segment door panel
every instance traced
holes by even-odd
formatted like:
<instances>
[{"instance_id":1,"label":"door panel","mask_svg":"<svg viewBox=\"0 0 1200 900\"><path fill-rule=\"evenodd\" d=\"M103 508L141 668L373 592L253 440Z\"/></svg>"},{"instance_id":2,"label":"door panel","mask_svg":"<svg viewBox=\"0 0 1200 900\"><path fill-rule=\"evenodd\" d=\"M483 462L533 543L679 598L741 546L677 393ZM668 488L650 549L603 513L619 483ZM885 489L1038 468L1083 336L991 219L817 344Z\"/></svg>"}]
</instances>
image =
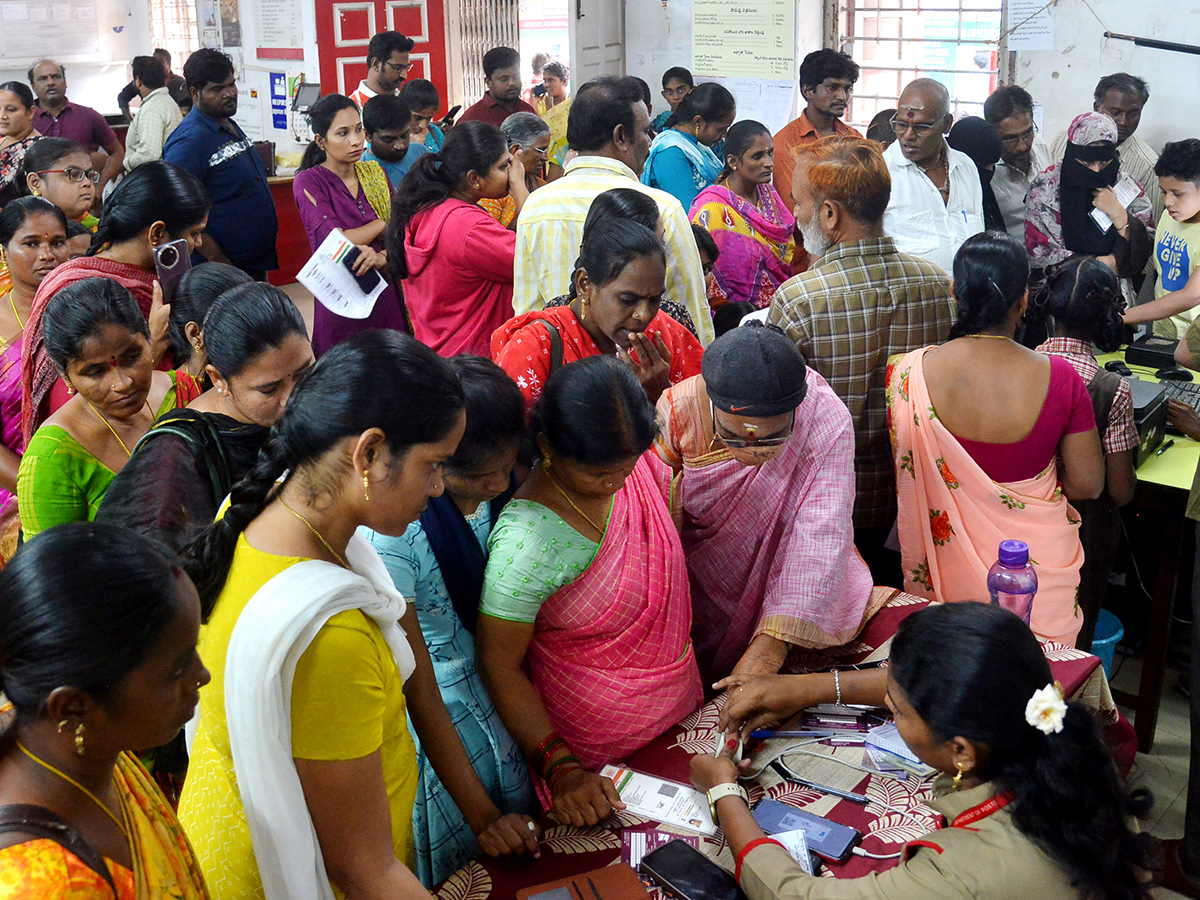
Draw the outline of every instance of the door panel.
<instances>
[{"instance_id":1,"label":"door panel","mask_svg":"<svg viewBox=\"0 0 1200 900\"><path fill-rule=\"evenodd\" d=\"M624 75L625 71L623 4L605 0L571 0L569 10L571 37L572 84L578 86L599 75Z\"/></svg>"},{"instance_id":2,"label":"door panel","mask_svg":"<svg viewBox=\"0 0 1200 900\"><path fill-rule=\"evenodd\" d=\"M316 0L316 13L321 81L323 93L350 93L366 75L366 53L371 36L383 30L397 30L415 41L410 58L413 65L408 78L425 78L435 83L442 100L442 110L446 108L447 92L444 0Z\"/></svg>"}]
</instances>

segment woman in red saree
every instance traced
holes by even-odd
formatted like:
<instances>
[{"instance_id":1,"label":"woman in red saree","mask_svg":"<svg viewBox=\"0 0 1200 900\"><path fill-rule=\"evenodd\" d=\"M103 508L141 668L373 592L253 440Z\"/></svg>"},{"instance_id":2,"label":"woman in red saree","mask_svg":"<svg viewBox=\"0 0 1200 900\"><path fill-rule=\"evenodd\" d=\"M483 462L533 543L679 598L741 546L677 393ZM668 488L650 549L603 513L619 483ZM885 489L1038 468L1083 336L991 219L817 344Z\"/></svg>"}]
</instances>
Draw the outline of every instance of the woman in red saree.
<instances>
[{"instance_id":1,"label":"woman in red saree","mask_svg":"<svg viewBox=\"0 0 1200 900\"><path fill-rule=\"evenodd\" d=\"M161 160L141 165L123 180L107 201L88 256L70 260L57 268L40 284L25 329L21 368L23 431L27 442L45 419L69 399L66 388L45 351L42 321L47 302L62 288L77 281L98 276L113 279L129 291L150 323L152 346L158 369L170 369L171 361L167 352L169 306L154 307L155 266L154 249L159 244L179 239L186 240L190 253L200 246L210 207L207 193L200 181L183 169Z\"/></svg>"},{"instance_id":2,"label":"woman in red saree","mask_svg":"<svg viewBox=\"0 0 1200 900\"><path fill-rule=\"evenodd\" d=\"M495 331L490 342L493 359L516 381L530 408L538 399L549 376L558 365L597 355L617 356L635 371L650 397L654 402L668 386L699 373L703 348L691 331L659 310L666 279L665 256L661 240L646 226L624 219L604 219L585 229L567 304L534 311L513 318Z\"/></svg>"},{"instance_id":3,"label":"woman in red saree","mask_svg":"<svg viewBox=\"0 0 1200 900\"><path fill-rule=\"evenodd\" d=\"M954 259L954 284L959 316L946 345L914 350L889 366L886 389L895 460L899 510L898 527L906 591L945 602L987 599L986 579L1001 540L1016 539L1027 542L1039 582L1030 625L1038 636L1073 647L1083 620L1076 597L1083 554L1079 536L1080 519L1068 501L1096 498L1104 486L1104 464L1088 389L1067 361L1028 350L1012 340L1027 309L1028 264L1022 246L1007 234L985 233L968 238Z\"/></svg>"},{"instance_id":4,"label":"woman in red saree","mask_svg":"<svg viewBox=\"0 0 1200 900\"><path fill-rule=\"evenodd\" d=\"M644 457L657 432L654 409L629 367L603 356L569 364L551 378L533 417L542 461L501 514L491 535L476 639L479 670L501 718L549 789L549 803L560 818L577 825L594 824L621 804L612 782L594 772L605 763L618 761L692 712L702 701L700 678L690 640L691 610L687 571L680 540Z\"/></svg>"}]
</instances>

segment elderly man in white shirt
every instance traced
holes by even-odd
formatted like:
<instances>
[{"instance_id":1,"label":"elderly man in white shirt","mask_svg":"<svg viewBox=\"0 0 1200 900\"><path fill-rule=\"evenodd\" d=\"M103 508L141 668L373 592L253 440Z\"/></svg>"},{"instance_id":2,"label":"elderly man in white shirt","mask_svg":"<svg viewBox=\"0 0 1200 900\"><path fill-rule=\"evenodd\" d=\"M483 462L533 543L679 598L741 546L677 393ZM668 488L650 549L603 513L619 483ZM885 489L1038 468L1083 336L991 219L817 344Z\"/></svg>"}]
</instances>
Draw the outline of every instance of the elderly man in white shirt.
<instances>
[{"instance_id":1,"label":"elderly man in white shirt","mask_svg":"<svg viewBox=\"0 0 1200 900\"><path fill-rule=\"evenodd\" d=\"M993 127L1001 141L1001 158L997 163L991 185L1009 234L1023 243L1025 238L1026 200L1030 184L1036 176L1050 165L1049 149L1037 134L1033 118L1033 99L1025 89L1017 85L1005 85L993 92L986 100L983 109L984 117Z\"/></svg>"},{"instance_id":2,"label":"elderly man in white shirt","mask_svg":"<svg viewBox=\"0 0 1200 900\"><path fill-rule=\"evenodd\" d=\"M900 96L896 116L891 120L897 139L883 154L892 179L891 196L884 217L884 232L893 238L899 251L923 258L952 274L955 253L967 238L984 230L982 187L975 164L967 155L951 148L944 137L953 123L949 94L944 85L931 79L922 78L911 82Z\"/></svg>"}]
</instances>

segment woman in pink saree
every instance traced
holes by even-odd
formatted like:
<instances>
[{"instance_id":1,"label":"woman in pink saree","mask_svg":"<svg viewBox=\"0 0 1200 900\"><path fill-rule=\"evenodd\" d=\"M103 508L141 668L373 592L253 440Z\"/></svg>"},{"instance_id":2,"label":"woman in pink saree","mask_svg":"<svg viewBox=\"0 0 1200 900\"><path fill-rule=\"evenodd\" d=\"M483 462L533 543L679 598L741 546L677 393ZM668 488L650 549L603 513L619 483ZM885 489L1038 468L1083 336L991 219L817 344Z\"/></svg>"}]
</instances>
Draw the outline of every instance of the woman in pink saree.
<instances>
[{"instance_id":1,"label":"woman in pink saree","mask_svg":"<svg viewBox=\"0 0 1200 900\"><path fill-rule=\"evenodd\" d=\"M954 286L959 316L946 345L912 351L889 365L886 390L896 469L899 507L898 527L906 591L942 601L987 600L986 577L1002 539L1026 541L1040 582L1030 625L1038 636L1073 647L1083 619L1076 599L1083 554L1079 536L1079 517L1068 501L1097 498L1104 485L1104 464L1088 389L1067 361L1026 349L1013 340L1027 306L1028 265L1023 247L1007 234L981 233L965 241L954 261Z\"/></svg>"},{"instance_id":2,"label":"woman in pink saree","mask_svg":"<svg viewBox=\"0 0 1200 900\"><path fill-rule=\"evenodd\" d=\"M545 803L563 820L577 825L594 824L622 805L611 781L594 772L649 742L697 708L703 696L690 638L691 610L687 571L679 538L644 456L657 434L654 409L633 371L612 357L592 357L564 366L550 378L534 414L533 427L542 460L500 516L491 535L476 640L479 670L503 722L543 781Z\"/></svg>"},{"instance_id":3,"label":"woman in pink saree","mask_svg":"<svg viewBox=\"0 0 1200 900\"><path fill-rule=\"evenodd\" d=\"M665 391L658 405L663 431L655 445L656 469L669 494L671 511L680 529L691 585L696 653L703 681L708 685L729 675L772 675L780 671L791 645L824 648L851 641L871 613L872 576L853 544L854 440L851 418L844 404L816 371L808 370L795 344L778 330L753 323L723 334L704 352L703 373Z\"/></svg>"}]
</instances>

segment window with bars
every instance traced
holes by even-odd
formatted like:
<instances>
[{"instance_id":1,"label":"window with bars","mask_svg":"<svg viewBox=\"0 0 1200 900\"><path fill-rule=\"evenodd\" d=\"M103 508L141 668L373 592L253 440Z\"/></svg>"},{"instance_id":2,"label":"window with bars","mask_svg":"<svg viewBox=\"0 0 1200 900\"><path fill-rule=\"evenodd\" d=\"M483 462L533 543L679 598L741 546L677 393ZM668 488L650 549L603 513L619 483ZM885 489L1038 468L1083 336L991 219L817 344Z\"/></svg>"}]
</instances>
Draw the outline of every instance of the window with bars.
<instances>
[{"instance_id":1,"label":"window with bars","mask_svg":"<svg viewBox=\"0 0 1200 900\"><path fill-rule=\"evenodd\" d=\"M166 49L172 55L172 71L181 75L184 61L199 45L195 0L148 0L151 36L153 47Z\"/></svg>"},{"instance_id":2,"label":"window with bars","mask_svg":"<svg viewBox=\"0 0 1200 900\"><path fill-rule=\"evenodd\" d=\"M955 116L981 115L983 102L999 83L1002 52L1000 41L1004 0L827 0L827 22L833 21L835 45L851 55L862 69L846 119L862 131L878 112L895 107L900 93L906 84L919 77L933 78L948 86Z\"/></svg>"}]
</instances>

